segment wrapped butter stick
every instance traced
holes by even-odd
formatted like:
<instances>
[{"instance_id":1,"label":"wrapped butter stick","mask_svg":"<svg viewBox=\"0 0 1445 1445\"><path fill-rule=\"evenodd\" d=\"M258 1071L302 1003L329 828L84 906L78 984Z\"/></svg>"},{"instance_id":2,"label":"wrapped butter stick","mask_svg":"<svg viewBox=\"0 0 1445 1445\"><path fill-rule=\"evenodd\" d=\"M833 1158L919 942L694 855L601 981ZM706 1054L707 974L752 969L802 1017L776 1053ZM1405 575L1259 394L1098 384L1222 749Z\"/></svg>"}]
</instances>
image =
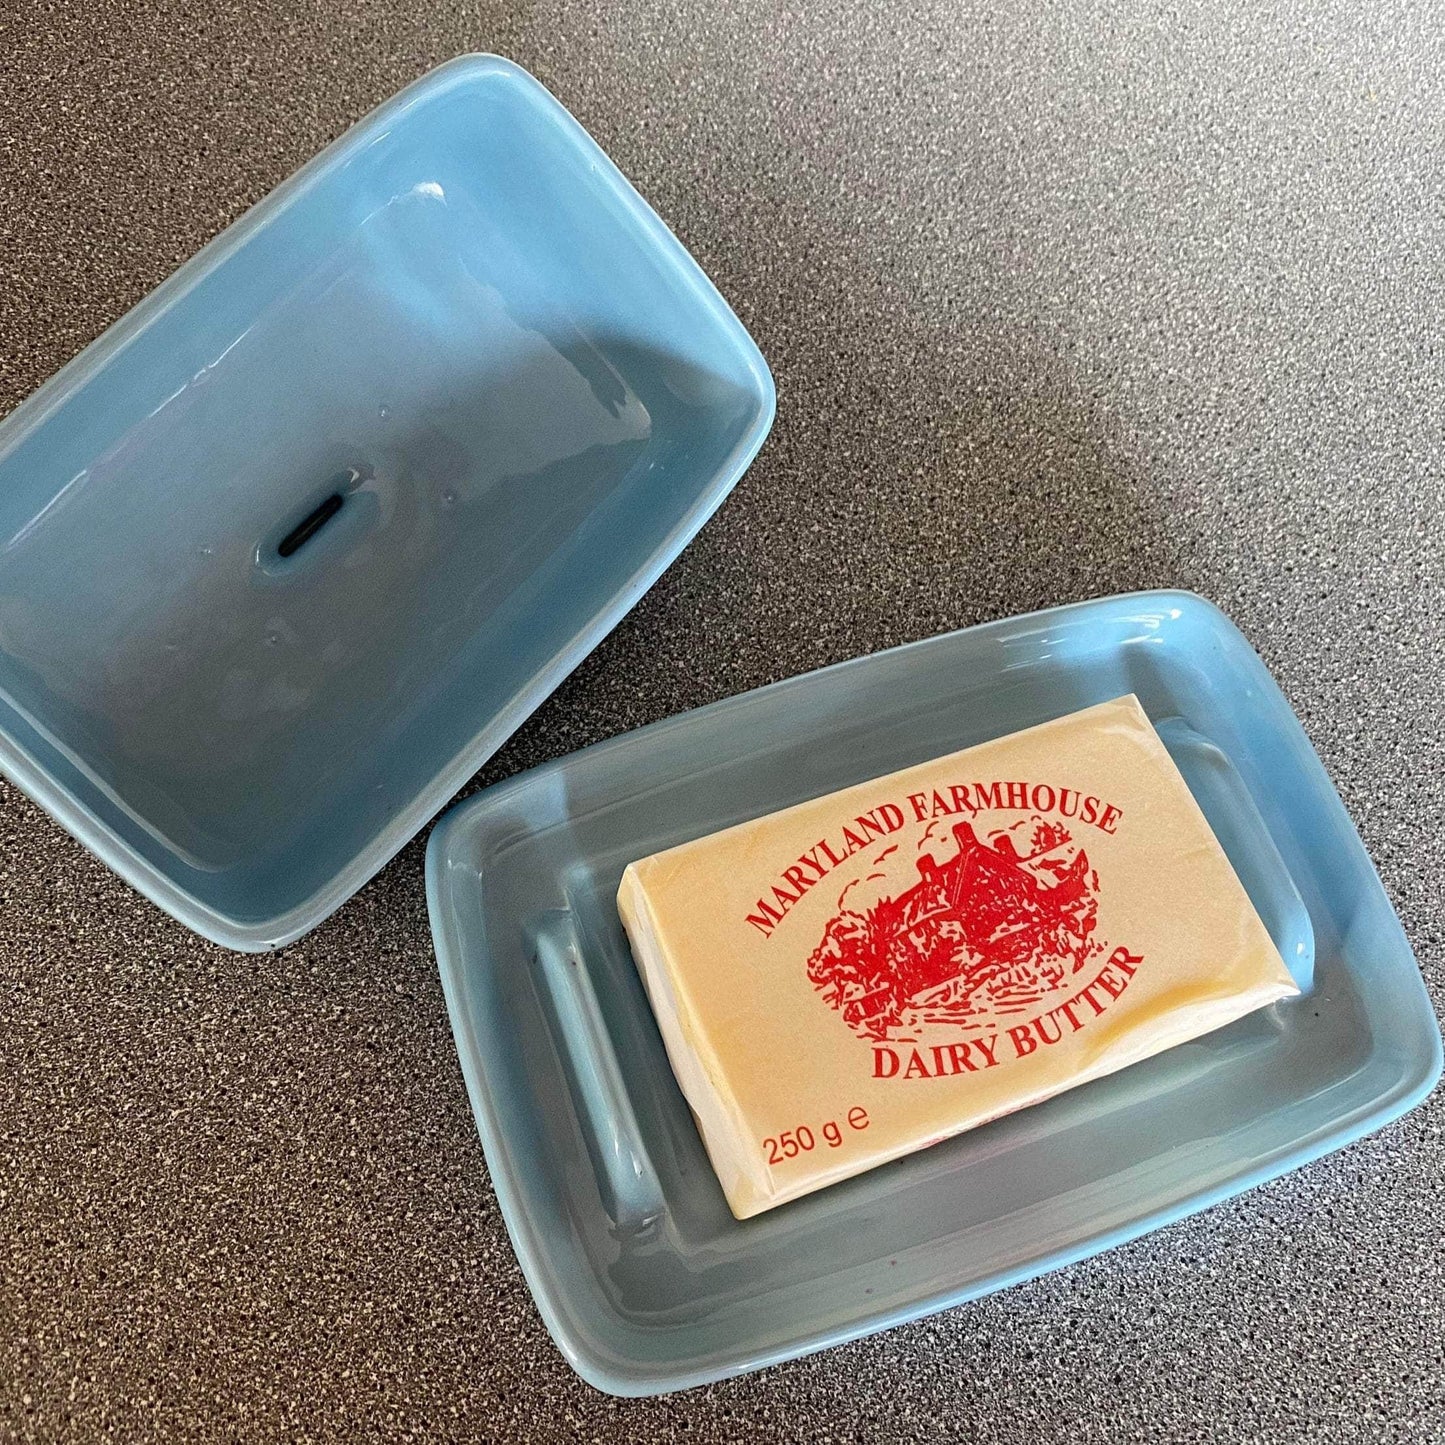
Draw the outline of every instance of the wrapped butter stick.
<instances>
[{"instance_id":1,"label":"wrapped butter stick","mask_svg":"<svg viewBox=\"0 0 1445 1445\"><path fill-rule=\"evenodd\" d=\"M617 901L673 1066L733 1213L743 1219L1192 1039L1298 990L1211 830L1136 699L1130 696L778 812L630 864Z\"/></svg>"}]
</instances>

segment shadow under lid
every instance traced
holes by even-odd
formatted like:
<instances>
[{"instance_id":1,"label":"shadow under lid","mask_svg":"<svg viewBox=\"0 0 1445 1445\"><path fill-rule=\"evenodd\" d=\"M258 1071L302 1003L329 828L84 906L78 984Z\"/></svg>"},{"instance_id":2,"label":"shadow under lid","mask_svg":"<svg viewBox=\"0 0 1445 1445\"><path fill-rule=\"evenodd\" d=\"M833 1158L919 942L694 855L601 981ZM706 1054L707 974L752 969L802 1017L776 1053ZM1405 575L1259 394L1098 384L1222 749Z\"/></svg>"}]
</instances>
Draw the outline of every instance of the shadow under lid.
<instances>
[{"instance_id":1,"label":"shadow under lid","mask_svg":"<svg viewBox=\"0 0 1445 1445\"><path fill-rule=\"evenodd\" d=\"M525 73L494 57L467 57L433 72L367 118L210 246L0 426L0 766L130 881L192 928L234 948L274 947L312 928L392 856L615 624L715 509L757 450L773 417L773 384L756 346L681 246L562 107Z\"/></svg>"}]
</instances>

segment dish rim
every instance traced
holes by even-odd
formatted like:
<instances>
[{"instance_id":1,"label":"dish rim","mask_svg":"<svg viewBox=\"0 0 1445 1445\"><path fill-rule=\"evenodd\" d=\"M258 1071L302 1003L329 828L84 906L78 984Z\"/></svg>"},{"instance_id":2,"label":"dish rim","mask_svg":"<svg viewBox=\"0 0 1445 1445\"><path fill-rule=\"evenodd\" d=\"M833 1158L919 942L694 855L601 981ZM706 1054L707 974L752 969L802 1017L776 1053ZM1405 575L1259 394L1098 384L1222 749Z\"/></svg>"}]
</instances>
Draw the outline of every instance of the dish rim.
<instances>
[{"instance_id":1,"label":"dish rim","mask_svg":"<svg viewBox=\"0 0 1445 1445\"><path fill-rule=\"evenodd\" d=\"M1365 1137L1412 1110L1431 1092L1442 1073L1442 1037L1417 967L1414 977L1415 1000L1428 1017L1430 1046L1368 1110L1348 1117L1214 1186L1197 1190L1174 1203L960 1287L924 1294L908 1303L868 1312L836 1326L798 1333L779 1343L720 1351L705 1362L685 1361L667 1367L604 1351L571 1325L560 1280L548 1266L549 1250L525 1212L510 1146L493 1105L481 1054L464 1011L460 980L464 959L447 902L447 857L452 837L466 830L475 815L503 805L542 774L584 754L599 754L625 741L737 700L725 698L601 741L518 774L454 806L432 829L426 852L426 896L441 979L465 1084L498 1203L521 1269L549 1334L577 1373L591 1385L615 1396L640 1397L692 1388L796 1359L936 1314L1093 1257L1271 1181ZM1253 656L1258 671L1300 730L1316 780L1328 790L1327 805L1344 813L1369 870L1372 887L1384 901L1409 956L1415 958L1373 864L1336 789L1265 664L1227 614L1206 598L1183 589L1159 589L1094 598L1001 618L842 661L760 687L738 696L772 692L888 656L898 656L961 631L987 635L1068 613L1107 612L1124 602L1169 605L1199 614Z\"/></svg>"}]
</instances>

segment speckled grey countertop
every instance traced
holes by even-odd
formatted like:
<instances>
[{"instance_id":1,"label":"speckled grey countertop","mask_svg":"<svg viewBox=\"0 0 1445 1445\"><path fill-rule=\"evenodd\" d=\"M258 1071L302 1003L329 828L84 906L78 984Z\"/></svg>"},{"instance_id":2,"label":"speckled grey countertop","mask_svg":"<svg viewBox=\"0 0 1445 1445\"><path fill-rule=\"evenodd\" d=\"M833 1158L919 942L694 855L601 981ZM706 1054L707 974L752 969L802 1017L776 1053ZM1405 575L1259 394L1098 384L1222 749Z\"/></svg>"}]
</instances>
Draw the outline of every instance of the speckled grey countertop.
<instances>
[{"instance_id":1,"label":"speckled grey countertop","mask_svg":"<svg viewBox=\"0 0 1445 1445\"><path fill-rule=\"evenodd\" d=\"M1439 999L1445 984L1437 837L1443 819L1445 536L1445 25L1438 10L1387 3L1145 5L1138 0L908 4L535 3L508 10L444 0L217 0L201 6L98 0L11 0L0 7L0 406L12 406L240 212L375 103L435 63L467 49L498 49L534 71L586 124L713 275L774 366L780 403L773 437L728 503L634 613L484 772L483 782L669 713L821 664L986 618L1125 588L1183 584L1225 605L1275 670L1360 826ZM0 784L0 1434L52 1439L1120 1440L1445 1439L1445 1103L1439 1097L1372 1140L1149 1239L969 1308L754 1377L656 1402L612 1401L573 1378L542 1330L507 1242L470 1118L431 952L417 842L322 930L276 956L242 957L202 944L136 896L11 788Z\"/></svg>"}]
</instances>

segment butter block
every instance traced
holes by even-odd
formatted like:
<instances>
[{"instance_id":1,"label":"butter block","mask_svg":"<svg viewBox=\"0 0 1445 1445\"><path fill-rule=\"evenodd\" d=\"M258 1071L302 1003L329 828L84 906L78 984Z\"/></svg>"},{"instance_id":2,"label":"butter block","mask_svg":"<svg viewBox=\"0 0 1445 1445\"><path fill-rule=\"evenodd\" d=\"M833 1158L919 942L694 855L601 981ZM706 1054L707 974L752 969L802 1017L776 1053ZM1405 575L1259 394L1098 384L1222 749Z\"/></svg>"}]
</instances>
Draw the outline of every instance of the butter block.
<instances>
[{"instance_id":1,"label":"butter block","mask_svg":"<svg viewBox=\"0 0 1445 1445\"><path fill-rule=\"evenodd\" d=\"M1222 850L1136 698L1129 696L834 793L629 864L617 903L672 1064L734 1216L743 1219L1134 1063L1299 991Z\"/></svg>"}]
</instances>

